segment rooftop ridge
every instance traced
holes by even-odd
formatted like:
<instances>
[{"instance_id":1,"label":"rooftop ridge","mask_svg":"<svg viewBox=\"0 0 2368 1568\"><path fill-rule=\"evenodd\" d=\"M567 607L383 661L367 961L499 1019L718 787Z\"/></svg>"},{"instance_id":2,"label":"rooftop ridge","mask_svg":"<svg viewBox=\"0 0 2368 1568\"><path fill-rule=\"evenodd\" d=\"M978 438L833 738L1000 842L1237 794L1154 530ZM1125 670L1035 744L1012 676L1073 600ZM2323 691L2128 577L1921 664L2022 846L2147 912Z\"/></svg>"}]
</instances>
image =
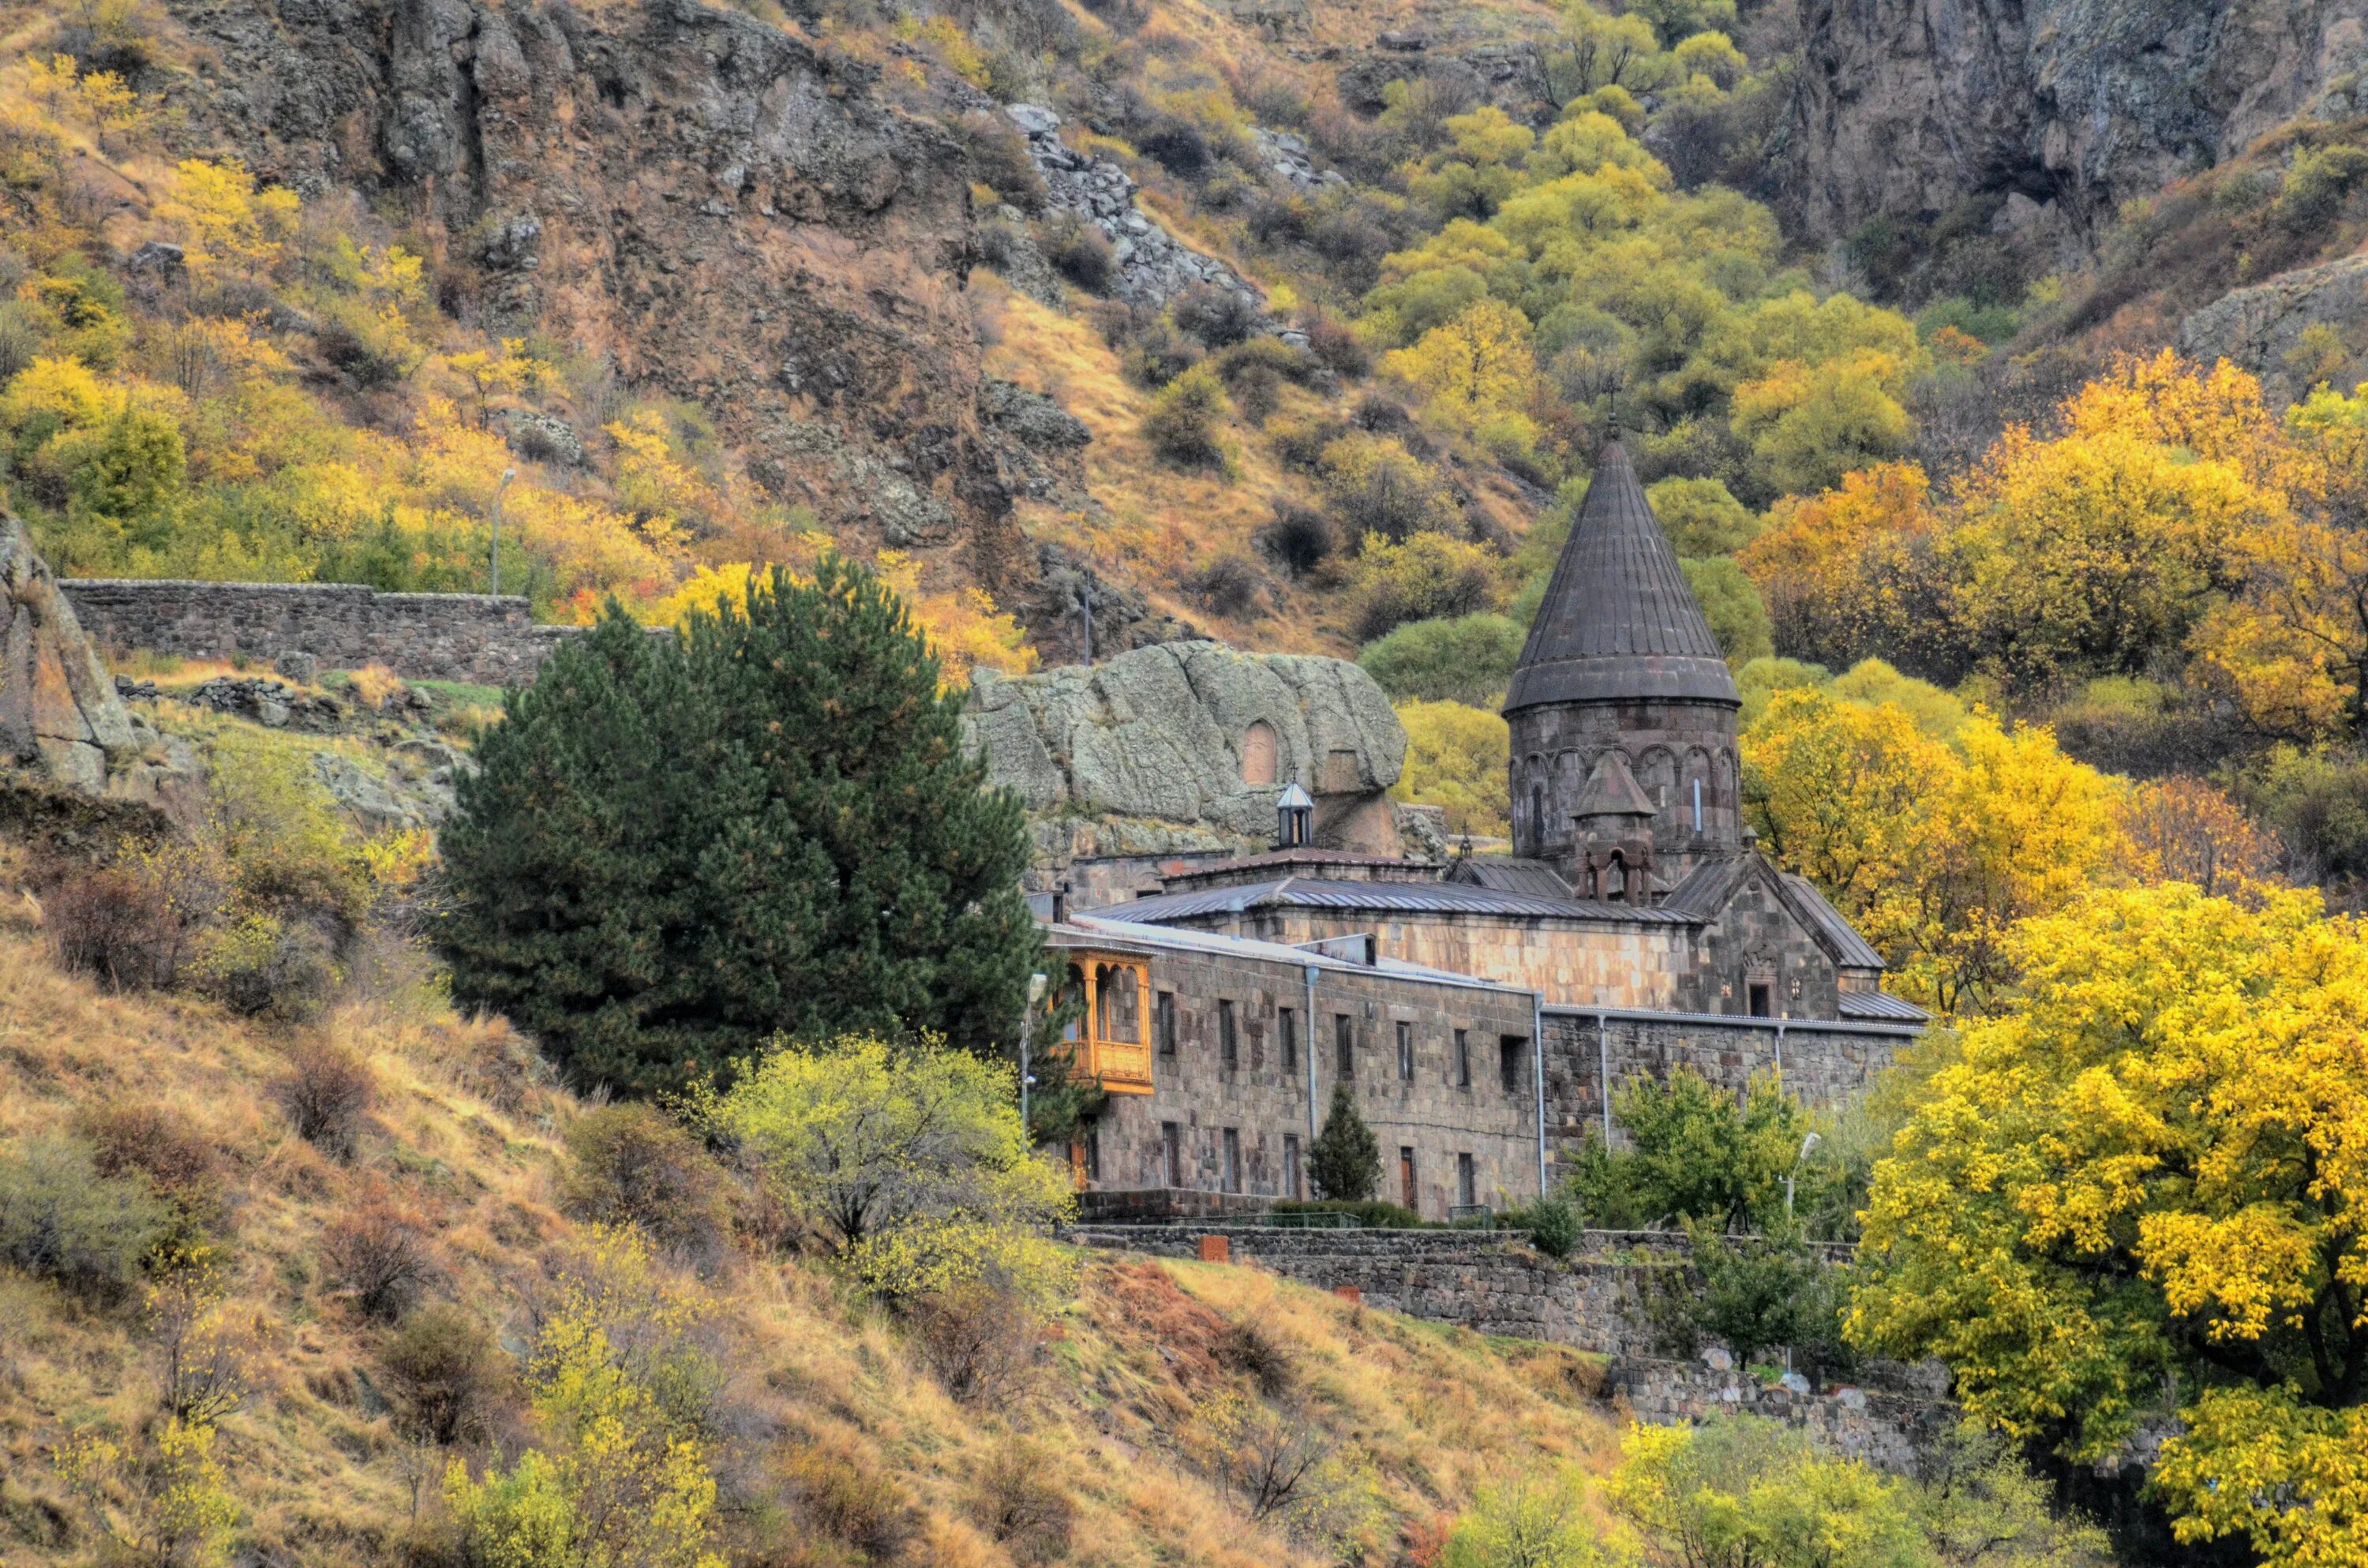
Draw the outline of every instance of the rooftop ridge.
<instances>
[{"instance_id":1,"label":"rooftop ridge","mask_svg":"<svg viewBox=\"0 0 2368 1568\"><path fill-rule=\"evenodd\" d=\"M1616 438L1606 443L1516 667L1504 710L1554 702L1653 699L1693 700L1740 706L1724 655L1669 541L1658 525L1622 445Z\"/></svg>"}]
</instances>

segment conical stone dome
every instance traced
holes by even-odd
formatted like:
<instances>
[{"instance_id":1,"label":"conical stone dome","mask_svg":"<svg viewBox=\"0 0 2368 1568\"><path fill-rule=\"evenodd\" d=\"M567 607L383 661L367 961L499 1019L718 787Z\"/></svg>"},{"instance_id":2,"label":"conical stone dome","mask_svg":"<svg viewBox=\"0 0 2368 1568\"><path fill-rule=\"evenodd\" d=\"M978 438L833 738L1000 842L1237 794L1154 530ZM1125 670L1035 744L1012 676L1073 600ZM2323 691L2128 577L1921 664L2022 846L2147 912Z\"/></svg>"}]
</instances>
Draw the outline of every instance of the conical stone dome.
<instances>
[{"instance_id":1,"label":"conical stone dome","mask_svg":"<svg viewBox=\"0 0 2368 1568\"><path fill-rule=\"evenodd\" d=\"M1724 657L1670 543L1658 526L1622 446L1615 439L1605 447L1513 676L1503 711L1547 704L1618 701L1710 702L1739 709L1740 699Z\"/></svg>"}]
</instances>

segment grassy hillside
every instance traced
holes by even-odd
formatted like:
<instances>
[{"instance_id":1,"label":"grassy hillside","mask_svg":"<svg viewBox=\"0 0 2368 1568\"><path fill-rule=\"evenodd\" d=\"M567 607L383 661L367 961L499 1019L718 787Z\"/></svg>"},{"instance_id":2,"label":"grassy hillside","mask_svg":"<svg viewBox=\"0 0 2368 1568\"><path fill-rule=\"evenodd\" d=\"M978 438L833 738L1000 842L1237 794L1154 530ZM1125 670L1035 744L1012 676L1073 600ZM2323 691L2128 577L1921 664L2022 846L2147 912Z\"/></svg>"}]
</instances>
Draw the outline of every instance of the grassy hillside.
<instances>
[{"instance_id":1,"label":"grassy hillside","mask_svg":"<svg viewBox=\"0 0 2368 1568\"><path fill-rule=\"evenodd\" d=\"M707 1299L700 1331L729 1370L710 1415L723 1532L736 1562L991 1564L1049 1561L1058 1537L1071 1562L1244 1564L1326 1560L1351 1543L1379 1562L1463 1506L1490 1473L1550 1454L1602 1468L1611 1432L1583 1358L1360 1311L1248 1269L1078 1258L1076 1287L992 1400L954 1401L916 1333L848 1296L819 1267L750 1253L764 1216L743 1208L735 1244L704 1275L663 1267L667 1287ZM455 1018L418 977L349 999L316 1029L277 1033L188 998L111 994L53 968L19 898L0 944L0 1153L80 1129L108 1166L171 1165L191 1224L218 1260L224 1298L211 1329L246 1392L221 1420L216 1453L243 1561L379 1564L438 1551L444 1452L419 1438L411 1385L388 1367L413 1324L452 1307L495 1337L476 1430L452 1449L473 1464L518 1448L527 1426L516 1373L557 1278L596 1241L562 1206L564 1131L587 1108L549 1083L525 1044L500 1024ZM0 1267L0 1562L11 1567L106 1557L92 1505L60 1472L58 1450L96 1433L133 1449L158 1426L169 1302L144 1300L142 1283L80 1291ZM328 1044L363 1059L376 1091L347 1159L300 1138L282 1105L292 1062ZM339 1263L338 1227L390 1213L418 1238L419 1299L392 1324L365 1312ZM1217 1455L1276 1424L1324 1459L1320 1484L1258 1522ZM100 1482L117 1529L137 1528L135 1464Z\"/></svg>"}]
</instances>

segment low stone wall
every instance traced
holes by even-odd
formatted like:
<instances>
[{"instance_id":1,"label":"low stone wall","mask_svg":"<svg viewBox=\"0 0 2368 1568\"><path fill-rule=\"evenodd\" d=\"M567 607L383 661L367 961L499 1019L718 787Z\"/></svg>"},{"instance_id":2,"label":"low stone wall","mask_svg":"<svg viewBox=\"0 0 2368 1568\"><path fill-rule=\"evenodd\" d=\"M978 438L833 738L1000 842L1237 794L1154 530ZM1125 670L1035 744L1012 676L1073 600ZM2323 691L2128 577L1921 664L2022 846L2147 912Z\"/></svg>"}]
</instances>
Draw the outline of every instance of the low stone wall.
<instances>
[{"instance_id":1,"label":"low stone wall","mask_svg":"<svg viewBox=\"0 0 2368 1568\"><path fill-rule=\"evenodd\" d=\"M493 686L527 685L551 652L582 628L535 625L526 598L473 595L391 594L352 585L76 579L59 584L87 635L113 653L137 648L183 658L216 659L242 655L275 665L290 655L307 656L324 668L353 669L376 663L409 679L445 679Z\"/></svg>"},{"instance_id":2,"label":"low stone wall","mask_svg":"<svg viewBox=\"0 0 2368 1568\"><path fill-rule=\"evenodd\" d=\"M1064 1238L1081 1244L1178 1258L1198 1257L1202 1236L1224 1236L1234 1262L1258 1265L1285 1278L1324 1290L1353 1286L1364 1305L1491 1334L1556 1343L1608 1358L1607 1385L1645 1422L1665 1425L1723 1414L1755 1414L1816 1431L1835 1449L1898 1473L1913 1473L1928 1436L1954 1417L1930 1369L1895 1369L1881 1387L1844 1386L1812 1393L1764 1386L1747 1373L1661 1358L1643 1308L1650 1271L1685 1267L1675 1240L1623 1233L1588 1233L1574 1257L1555 1261L1501 1233L1474 1231L1313 1230L1189 1221L1168 1225L1090 1224L1070 1227Z\"/></svg>"},{"instance_id":3,"label":"low stone wall","mask_svg":"<svg viewBox=\"0 0 2368 1568\"><path fill-rule=\"evenodd\" d=\"M1929 1444L1954 1416L1946 1402L1931 1395L1852 1386L1806 1393L1765 1385L1745 1372L1714 1369L1691 1362L1630 1358L1616 1361L1606 1378L1610 1392L1625 1399L1638 1422L1672 1426L1723 1415L1755 1415L1811 1430L1832 1450L1896 1474L1916 1474Z\"/></svg>"}]
</instances>

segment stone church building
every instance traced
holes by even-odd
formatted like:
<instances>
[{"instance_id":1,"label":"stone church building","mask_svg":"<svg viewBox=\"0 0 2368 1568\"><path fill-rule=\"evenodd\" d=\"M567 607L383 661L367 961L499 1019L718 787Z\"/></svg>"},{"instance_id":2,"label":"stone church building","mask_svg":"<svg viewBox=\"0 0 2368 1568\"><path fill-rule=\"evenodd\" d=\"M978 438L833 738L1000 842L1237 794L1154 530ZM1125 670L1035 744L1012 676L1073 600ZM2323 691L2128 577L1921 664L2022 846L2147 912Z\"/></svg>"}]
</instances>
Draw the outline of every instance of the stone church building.
<instances>
[{"instance_id":1,"label":"stone church building","mask_svg":"<svg viewBox=\"0 0 2368 1568\"><path fill-rule=\"evenodd\" d=\"M1368 812L1356 839L1324 832L1309 788L1342 783L1303 751L1280 767L1273 720L1244 722L1233 754L1274 805L1272 846L1252 853L1137 857L1113 875L1082 856L1064 880L1100 907L1081 914L1055 894L1046 936L1092 1000L1077 1052L1113 1093L1077 1158L1082 1181L1099 1206L1253 1201L1302 1193L1304 1153L1336 1084L1349 1084L1384 1149L1383 1195L1440 1219L1460 1205L1522 1203L1541 1190L1575 1141L1620 1137L1611 1103L1623 1081L1690 1065L1735 1089L1768 1072L1803 1096L1827 1104L1852 1096L1926 1021L1921 1010L1882 991L1883 959L1815 888L1761 855L1743 820L1736 723L1741 700L1723 655L1623 450L1606 447L1508 687L1512 855L1391 853Z\"/></svg>"}]
</instances>

